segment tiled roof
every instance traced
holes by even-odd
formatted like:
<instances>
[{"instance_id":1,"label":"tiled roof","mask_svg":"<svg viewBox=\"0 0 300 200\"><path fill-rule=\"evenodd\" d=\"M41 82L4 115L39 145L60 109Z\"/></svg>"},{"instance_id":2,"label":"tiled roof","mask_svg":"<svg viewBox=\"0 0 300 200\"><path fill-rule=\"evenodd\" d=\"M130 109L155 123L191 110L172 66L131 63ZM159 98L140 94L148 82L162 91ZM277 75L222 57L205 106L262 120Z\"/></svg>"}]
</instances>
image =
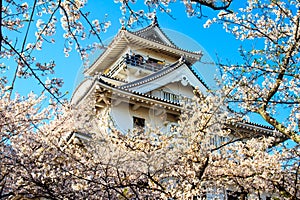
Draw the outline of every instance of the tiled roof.
<instances>
[{"instance_id":1,"label":"tiled roof","mask_svg":"<svg viewBox=\"0 0 300 200\"><path fill-rule=\"evenodd\" d=\"M243 128L251 130L254 128L260 127L261 128L265 129L269 131L271 131L275 130L274 127L270 126L263 125L261 124L255 123L248 121L243 120L241 121L237 121L226 123L229 125L235 126L235 127L239 128Z\"/></svg>"},{"instance_id":2,"label":"tiled roof","mask_svg":"<svg viewBox=\"0 0 300 200\"><path fill-rule=\"evenodd\" d=\"M103 84L114 89L116 89L122 91L127 92L131 94L140 96L141 97L147 98L152 100L156 100L162 102L170 104L177 106L180 106L180 103L175 102L161 98L147 94L146 94L132 90L125 88L120 87L122 86L117 86L112 84L105 81L100 77L98 80L98 82Z\"/></svg>"},{"instance_id":3,"label":"tiled roof","mask_svg":"<svg viewBox=\"0 0 300 200\"><path fill-rule=\"evenodd\" d=\"M135 86L141 85L156 79L163 76L168 73L173 71L179 67L185 62L179 61L179 60L177 61L171 65L147 76L137 80L121 86L121 88L125 89L128 88Z\"/></svg>"},{"instance_id":4,"label":"tiled roof","mask_svg":"<svg viewBox=\"0 0 300 200\"><path fill-rule=\"evenodd\" d=\"M118 54L122 52L127 46L127 42L138 42L142 45L145 45L145 47L154 48L160 49L164 51L178 56L185 55L187 59L191 59L191 62L195 62L200 59L203 54L201 51L196 52L183 49L173 44L173 43L166 35L158 26L157 24L153 24L143 29L136 31L130 31L126 29L122 28L113 39L105 50L101 54L90 66L90 67L85 70L85 73L95 73L97 69L98 72L105 69L100 69L99 65L106 67L110 65L113 61L106 59L107 54L111 54L114 53ZM155 31L155 27L157 27L165 37L169 40L170 44L147 37L142 34L146 31L151 30ZM103 62L107 62L104 66Z\"/></svg>"}]
</instances>

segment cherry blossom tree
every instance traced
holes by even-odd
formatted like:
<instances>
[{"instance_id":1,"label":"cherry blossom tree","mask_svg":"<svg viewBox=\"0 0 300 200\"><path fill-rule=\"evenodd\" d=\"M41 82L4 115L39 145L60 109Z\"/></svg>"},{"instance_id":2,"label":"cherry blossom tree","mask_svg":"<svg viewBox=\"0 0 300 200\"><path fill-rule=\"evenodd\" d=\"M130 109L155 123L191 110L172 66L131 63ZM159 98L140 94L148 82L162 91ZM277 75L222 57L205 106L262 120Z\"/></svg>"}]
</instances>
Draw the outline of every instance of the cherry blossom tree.
<instances>
[{"instance_id":1,"label":"cherry blossom tree","mask_svg":"<svg viewBox=\"0 0 300 200\"><path fill-rule=\"evenodd\" d=\"M276 138L272 136L261 135L254 138L242 132L234 132L226 127L225 121L236 122L236 116L229 113L223 105L224 95L219 97L199 95L194 98L194 103L186 106L177 127L170 132L164 133L150 127L146 130L145 134L140 134L140 130L133 130L125 135L117 130L108 116L105 109L101 112L95 112L92 98L83 108L71 109L65 106L59 107L52 102L48 108L37 107L45 98L30 95L26 98L17 97L12 101L6 91L1 97L1 163L0 192L1 198L44 198L49 199L100 198L114 199L119 198L128 199L163 198L184 199L213 197L222 199L230 191L244 195L243 199L248 198L258 199L266 195L282 199L297 199L299 195L299 148L290 149L283 146L272 148Z\"/></svg>"},{"instance_id":2,"label":"cherry blossom tree","mask_svg":"<svg viewBox=\"0 0 300 200\"><path fill-rule=\"evenodd\" d=\"M229 90L223 103L228 106L234 115L238 114L241 119L246 116L253 113L257 114L280 133L275 137L282 141L290 138L293 147L276 147L279 149L283 148L286 155L281 157L280 153L271 159L277 160L278 173L284 175L291 169L289 174L290 178L277 177L273 180L266 182L269 177L265 174L259 179L263 178L264 189L267 191L272 187L279 194L283 195L279 198L297 199L299 195L297 187L299 187L299 156L297 152L299 148L299 74L298 60L299 46L298 40L299 38L299 2L295 1L257 1L249 0L246 7L235 10L228 9L232 2L225 2L226 7L219 7L221 11L217 16L210 19L203 26L208 27L213 23L218 23L224 25L224 30L235 35L237 39L243 41L256 42L240 49L241 56L244 62L235 64L225 64L221 61L218 63L221 69L223 75L222 82L225 86L222 90L227 91ZM166 13L172 17L171 8L171 3L175 3L175 1L145 1L146 5L149 6L148 13L143 10L138 11L134 11L132 1L121 1L121 7L128 25L131 26L145 16L152 19L159 10ZM256 191L260 191L254 183L258 180L251 179L257 173L251 173L248 175L243 174L244 170L241 174L230 175L237 179L233 181L240 186L239 191L250 190L256 188ZM184 1L188 8L192 8L186 10L189 16L194 16L203 17L202 8L204 2L192 1L188 2ZM268 145L262 144L262 140L256 140L257 144L267 147L274 146L274 142L268 143ZM234 154L233 160L241 155L246 156L237 150L238 154ZM251 180L248 186L241 184L247 180ZM249 151L247 145L239 144L243 146L244 151ZM219 1L207 1L215 5ZM287 179L294 180L287 184ZM259 169L258 165L252 168ZM283 172L280 167L287 170ZM197 13L195 8L200 8ZM224 152L232 152L232 149ZM225 162L222 166L228 166ZM211 8L218 10L215 6ZM251 148L256 149L258 148L253 146ZM223 168L223 172L228 171ZM236 163L242 163L240 160ZM236 165L232 163L229 166ZM251 136L255 137L256 133Z\"/></svg>"},{"instance_id":3,"label":"cherry blossom tree","mask_svg":"<svg viewBox=\"0 0 300 200\"><path fill-rule=\"evenodd\" d=\"M102 44L100 34L105 31L110 26L110 22L106 18L101 22L96 19L89 19L89 13L84 11L84 7L88 1L83 0L77 1L62 0L53 1L35 0L31 2L12 0L3 0L0 5L2 9L0 17L0 55L2 59L14 60L17 66L13 69L6 62L1 64L1 69L6 70L9 68L14 71L12 79L7 80L3 80L4 77L0 77L2 81L8 82L7 89L13 90L17 78L27 78L31 77L35 78L42 87L54 98L58 100L62 95L59 90L63 83L63 80L55 77L46 79L45 75L49 76L54 73L56 64L55 60L46 60L37 52L43 50L43 47L49 45L55 47L56 40L62 40L59 38L64 38L64 53L67 58L72 48L76 50L84 62L87 63L88 52L97 48L101 48ZM86 45L80 40L90 39L93 37L96 38ZM63 32L61 36L57 34L61 28Z\"/></svg>"},{"instance_id":4,"label":"cherry blossom tree","mask_svg":"<svg viewBox=\"0 0 300 200\"><path fill-rule=\"evenodd\" d=\"M97 130L97 136L93 139L94 135L92 134L95 127L92 122L95 117L95 113L89 109L91 105L85 108L81 108L79 112L66 106L60 106L53 104L47 107L38 107L45 98L36 96L32 94L26 98L18 97L12 100L7 92L1 94L1 118L0 125L1 135L0 192L0 198L9 199L18 199L22 198L37 199L80 199L85 198L92 199L103 198L112 199L121 198L130 199L130 194L126 190L136 192L141 178L139 178L129 165L135 163L127 153L111 140L108 133L104 130L99 131L99 126L96 126ZM141 196L151 195L151 193L145 191ZM106 122L99 118L96 122L103 122L102 125ZM90 134L80 134L79 130ZM82 141L78 136L85 137Z\"/></svg>"},{"instance_id":5,"label":"cherry blossom tree","mask_svg":"<svg viewBox=\"0 0 300 200\"><path fill-rule=\"evenodd\" d=\"M46 43L52 43L58 21L61 21L66 41L65 52L67 56L72 46L86 59L87 51L98 45L82 47L78 40L94 34L101 43L99 33L109 26L110 22L88 21L88 13L83 13L81 9L87 1L34 1L32 5L28 3L7 0L2 2L1 25L1 57L15 59L17 66L12 83L2 76L0 84L1 89L0 98L0 198L93 199L152 199L156 198L169 199L185 199L222 198L226 195L239 194L241 199L260 199L266 195L276 199L299 199L299 168L299 98L298 35L299 15L297 2L265 1L261 2L249 0L247 8L241 8L237 13L228 9L232 1L184 1L189 16L202 16L201 7L206 6L216 10L222 10L217 17L207 21L205 27L213 23L222 23L225 29L241 40L255 39L261 42L260 46L248 50L240 49L244 64L225 65L220 62L226 87L217 92L205 96L196 89L193 103L184 107L178 126L166 134L150 127L142 135L136 129L124 135L117 131L105 111L97 113L92 99L85 103L86 107L75 108L60 100L57 88L63 83L60 79L44 81L41 75L53 72L55 64L52 60L43 65L33 52L41 50ZM228 124L239 122L249 112L259 113L275 130L273 135L247 134L241 130L233 130ZM24 77L34 76L38 81L60 104L44 97L30 94L26 97L11 94L17 76ZM148 8L156 8L171 14L167 7L172 1L145 1ZM129 9L128 23L134 22L138 13L130 10L132 1L121 1L125 15ZM286 137L292 140L297 144L279 143ZM10 37L18 37L19 32L25 33L20 41ZM149 18L155 14L152 9L144 15ZM35 39L29 36L35 23ZM7 68L2 64L1 69ZM279 118L278 112L283 113ZM8 30L15 34L8 34Z\"/></svg>"}]
</instances>

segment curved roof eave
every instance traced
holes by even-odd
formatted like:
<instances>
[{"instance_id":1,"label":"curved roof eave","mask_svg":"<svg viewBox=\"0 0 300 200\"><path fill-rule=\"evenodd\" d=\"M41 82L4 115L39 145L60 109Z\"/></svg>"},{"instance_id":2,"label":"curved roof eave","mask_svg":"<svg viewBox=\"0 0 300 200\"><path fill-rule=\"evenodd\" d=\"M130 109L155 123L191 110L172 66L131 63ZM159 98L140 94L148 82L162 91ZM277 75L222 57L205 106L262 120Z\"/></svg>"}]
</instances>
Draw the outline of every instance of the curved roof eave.
<instances>
[{"instance_id":1,"label":"curved roof eave","mask_svg":"<svg viewBox=\"0 0 300 200\"><path fill-rule=\"evenodd\" d=\"M94 80L88 79L85 81L90 81L90 83L87 88L86 87L84 91L75 101L74 96L78 93L76 93L77 91L80 95L79 91L81 85L78 86L75 91L71 101L73 105L78 106L76 105L80 105L83 101L85 99L93 93L99 86L118 94L123 95L130 97L140 98L150 102L150 101L154 103L169 107L173 107L175 109L181 109L181 105L178 103L167 100L147 94L145 94L128 89L124 89L107 82L104 81L104 80L97 78L92 79ZM85 80L83 83L84 84Z\"/></svg>"},{"instance_id":2,"label":"curved roof eave","mask_svg":"<svg viewBox=\"0 0 300 200\"><path fill-rule=\"evenodd\" d=\"M238 130L243 132L244 134L247 133L251 135L251 137L255 137L255 136L259 137L260 136L275 137L276 139L272 142L272 146L276 145L289 139L289 138L282 134L273 127L272 126L268 126L243 120L244 121L230 122L225 123L225 126L234 131ZM252 135L255 134L257 135Z\"/></svg>"},{"instance_id":3,"label":"curved roof eave","mask_svg":"<svg viewBox=\"0 0 300 200\"><path fill-rule=\"evenodd\" d=\"M84 73L88 75L91 75L97 71L101 71L101 68L99 67L104 61L108 61L107 60L106 58L114 52L114 51L118 53L118 54L124 50L126 48L128 41L125 40L125 44L123 39L123 41L122 40L124 37L124 29L121 29L118 33L113 39L107 47L90 66L90 67L85 70ZM116 60L112 60L111 63L112 63ZM123 42L123 44L121 43Z\"/></svg>"},{"instance_id":4,"label":"curved roof eave","mask_svg":"<svg viewBox=\"0 0 300 200\"><path fill-rule=\"evenodd\" d=\"M108 83L101 79L98 79L97 83L104 87L105 87L108 89L115 91L115 93L123 94L128 96L131 97L137 97L142 98L149 101L155 101L156 103L163 104L167 106L174 106L179 109L180 108L181 110L181 106L180 103L178 103L167 100L157 97L147 94L143 94L143 93L131 90L126 88L122 88L118 86Z\"/></svg>"}]
</instances>

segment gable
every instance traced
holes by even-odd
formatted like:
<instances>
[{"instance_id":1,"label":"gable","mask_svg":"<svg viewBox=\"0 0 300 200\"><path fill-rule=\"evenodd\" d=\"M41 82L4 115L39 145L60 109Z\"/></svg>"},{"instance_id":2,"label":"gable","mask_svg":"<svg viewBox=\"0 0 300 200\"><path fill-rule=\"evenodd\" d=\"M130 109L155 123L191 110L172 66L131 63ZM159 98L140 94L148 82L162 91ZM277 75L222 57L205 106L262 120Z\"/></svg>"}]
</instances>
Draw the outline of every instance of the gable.
<instances>
[{"instance_id":1,"label":"gable","mask_svg":"<svg viewBox=\"0 0 300 200\"><path fill-rule=\"evenodd\" d=\"M173 42L169 39L159 27L155 25L153 25L145 29L136 32L134 33L146 39L153 41L170 46L175 46Z\"/></svg>"},{"instance_id":2,"label":"gable","mask_svg":"<svg viewBox=\"0 0 300 200\"><path fill-rule=\"evenodd\" d=\"M159 88L171 86L173 82L174 83L180 83L183 87L190 86L194 87L198 86L200 90L204 93L206 93L207 88L206 87L201 81L191 70L186 64L181 64L179 67L175 68L169 72L160 76L158 73L156 77L155 75L151 75L141 82L143 84L133 84L133 86L129 86L130 90L133 90L145 94L155 90Z\"/></svg>"}]
</instances>

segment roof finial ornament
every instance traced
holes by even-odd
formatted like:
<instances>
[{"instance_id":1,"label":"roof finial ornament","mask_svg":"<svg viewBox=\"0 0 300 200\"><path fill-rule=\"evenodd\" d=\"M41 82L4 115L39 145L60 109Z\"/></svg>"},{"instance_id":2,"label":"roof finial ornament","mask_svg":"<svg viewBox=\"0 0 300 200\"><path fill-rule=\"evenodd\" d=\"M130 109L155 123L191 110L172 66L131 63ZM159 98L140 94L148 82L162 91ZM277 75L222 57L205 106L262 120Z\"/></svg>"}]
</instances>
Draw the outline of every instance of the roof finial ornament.
<instances>
[{"instance_id":1,"label":"roof finial ornament","mask_svg":"<svg viewBox=\"0 0 300 200\"><path fill-rule=\"evenodd\" d=\"M158 25L158 22L156 14L155 14L153 18L152 25L153 26Z\"/></svg>"},{"instance_id":2,"label":"roof finial ornament","mask_svg":"<svg viewBox=\"0 0 300 200\"><path fill-rule=\"evenodd\" d=\"M184 56L182 55L179 60L179 62L185 62L186 61Z\"/></svg>"},{"instance_id":3,"label":"roof finial ornament","mask_svg":"<svg viewBox=\"0 0 300 200\"><path fill-rule=\"evenodd\" d=\"M122 24L121 30L126 30L126 28L125 24Z\"/></svg>"}]
</instances>

